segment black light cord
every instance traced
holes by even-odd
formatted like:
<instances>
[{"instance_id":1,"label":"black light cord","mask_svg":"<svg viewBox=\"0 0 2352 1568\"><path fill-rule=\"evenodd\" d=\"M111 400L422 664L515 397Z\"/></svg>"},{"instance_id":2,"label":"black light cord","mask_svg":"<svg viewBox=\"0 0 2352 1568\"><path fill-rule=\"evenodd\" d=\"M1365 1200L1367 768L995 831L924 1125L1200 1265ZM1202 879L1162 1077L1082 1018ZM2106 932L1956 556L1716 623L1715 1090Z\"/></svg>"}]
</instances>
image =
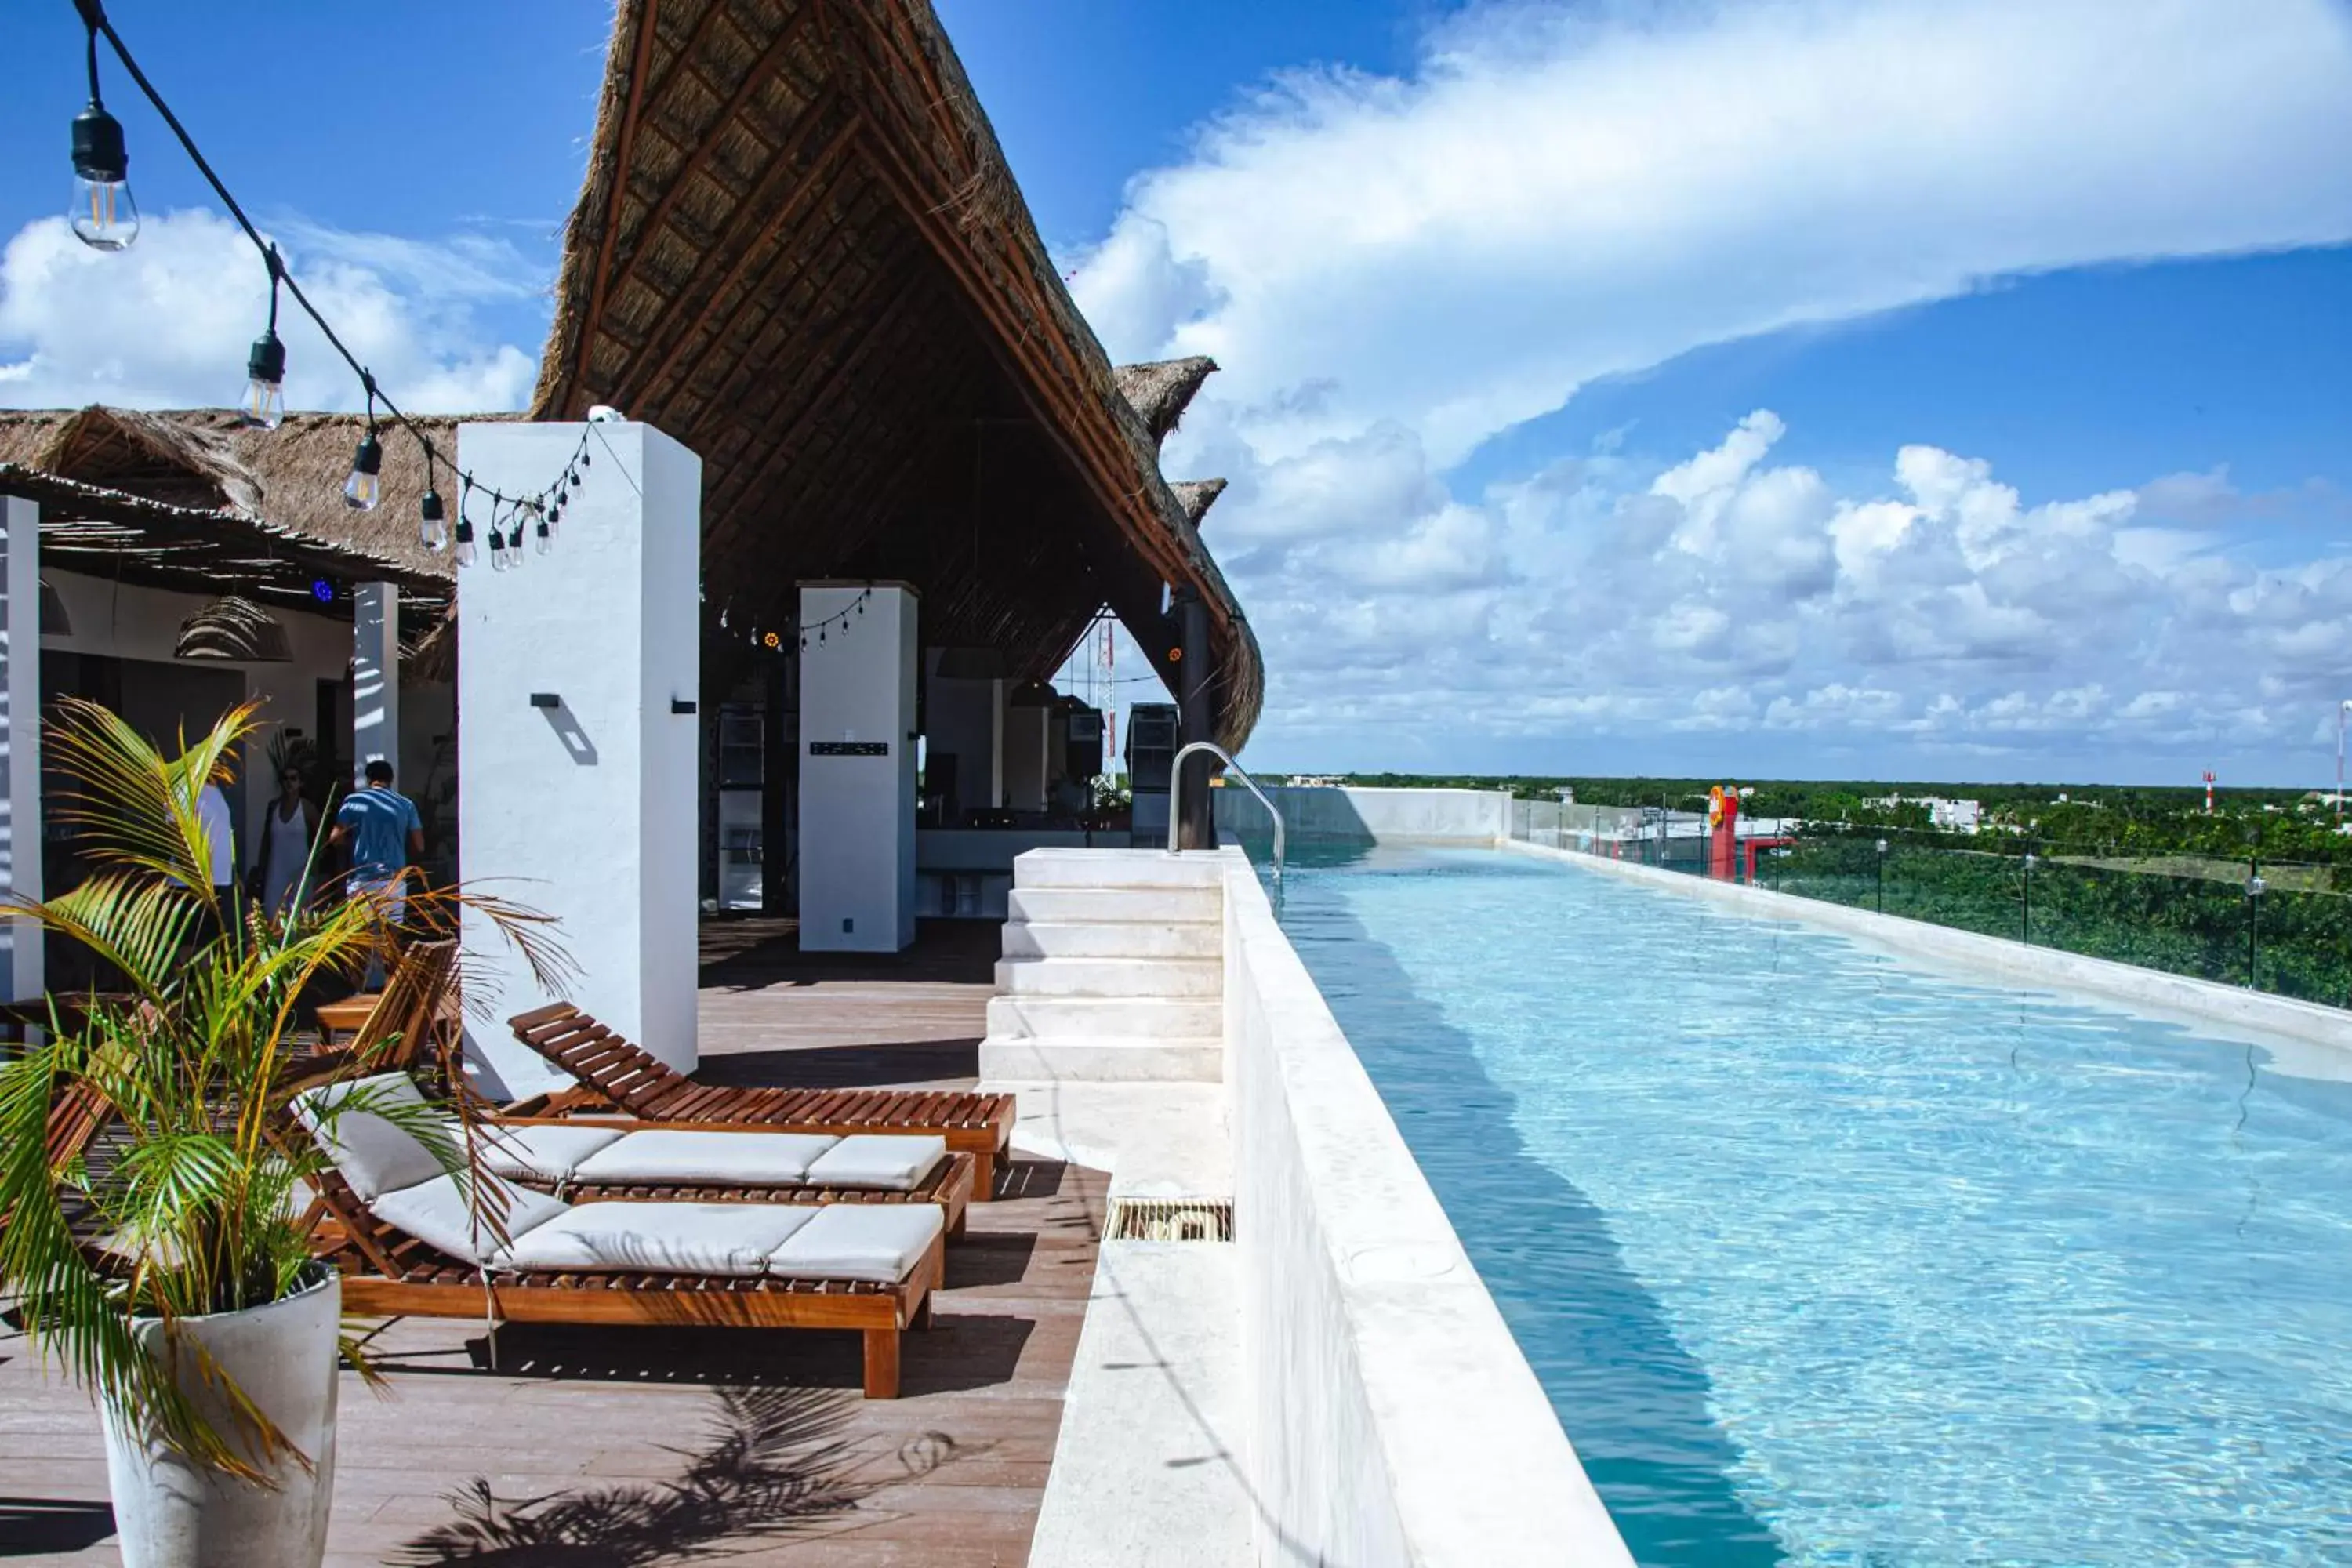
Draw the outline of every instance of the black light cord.
<instances>
[{"instance_id":1,"label":"black light cord","mask_svg":"<svg viewBox=\"0 0 2352 1568\"><path fill-rule=\"evenodd\" d=\"M862 591L856 600L838 612L817 622L805 624L800 627L801 642L803 648L807 647L808 633L815 632L820 641L824 640L826 627L850 620L853 616L864 616L866 603L871 598L873 590L869 585Z\"/></svg>"},{"instance_id":2,"label":"black light cord","mask_svg":"<svg viewBox=\"0 0 2352 1568\"><path fill-rule=\"evenodd\" d=\"M374 408L379 402L389 417L412 436L427 455L428 468L439 462L498 502L524 500L474 479L470 473L439 455L430 437L376 385L371 374L341 340L321 311L312 303L198 147L194 140L137 62L104 12L103 0L73 0L89 33L88 61L92 103L99 102L97 41L101 33L119 60L265 261L273 281L271 324L276 325L276 285L282 285L359 380L368 395L371 435L374 426ZM547 503L568 483L576 483L576 469L586 465L586 438L584 434L572 463L566 465L566 478L539 492L540 501Z\"/></svg>"}]
</instances>

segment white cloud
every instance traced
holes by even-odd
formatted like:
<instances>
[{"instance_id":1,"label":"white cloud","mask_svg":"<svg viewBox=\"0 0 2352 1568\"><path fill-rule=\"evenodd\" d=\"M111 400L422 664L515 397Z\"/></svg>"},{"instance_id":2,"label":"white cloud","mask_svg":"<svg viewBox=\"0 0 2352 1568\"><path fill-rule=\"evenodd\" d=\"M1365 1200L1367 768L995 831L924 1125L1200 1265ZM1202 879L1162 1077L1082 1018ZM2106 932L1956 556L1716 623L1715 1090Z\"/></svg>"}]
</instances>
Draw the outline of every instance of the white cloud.
<instances>
[{"instance_id":1,"label":"white cloud","mask_svg":"<svg viewBox=\"0 0 2352 1568\"><path fill-rule=\"evenodd\" d=\"M247 353L268 315L268 277L248 242L230 221L198 209L149 217L131 249L105 256L80 246L59 218L29 223L0 251L0 405L68 407L93 402L152 407L220 406L242 391ZM520 407L537 375L537 356L485 333L476 311L529 300L541 286L535 270L506 242L464 237L444 243L332 230L297 222L275 234L290 268L343 340L402 407L414 412L479 412ZM281 304L278 331L288 348L287 405L293 409L347 409L360 405L358 383L290 300Z\"/></svg>"},{"instance_id":2,"label":"white cloud","mask_svg":"<svg viewBox=\"0 0 2352 1568\"><path fill-rule=\"evenodd\" d=\"M1474 497L1447 483L1466 455L1601 375L1639 371L1705 344L1949 297L2021 271L2337 242L2352 232L2352 13L2335 0L1754 0L1652 5L1476 5L1432 34L1402 78L1322 68L1283 76L1202 129L1182 163L1138 176L1103 246L1080 262L1073 290L1118 357L1207 352L1223 365L1170 447L1169 469L1232 479L1209 530L1267 645L1274 690L1259 754L1318 763L1320 739L1370 724L1390 736L1511 737L1660 726L1792 725L1796 733L1906 732L1969 748L2011 744L2014 693L2102 691L2103 699L2036 708L2084 731L2127 721L2145 734L2242 732L2256 710L2287 726L2347 605L2335 568L2258 576L2209 531L2259 506L2220 474L2156 478L2142 490L2028 501L1980 456L1917 444L1893 455L1886 484L1841 493L1812 469L1769 461L1782 422L1759 409L1705 452L1628 458L1622 430L1587 454Z\"/></svg>"},{"instance_id":3,"label":"white cloud","mask_svg":"<svg viewBox=\"0 0 2352 1568\"><path fill-rule=\"evenodd\" d=\"M1592 376L1643 368L1703 343L1946 297L1997 275L2119 258L2191 255L2341 240L2352 224L2352 21L2334 0L1771 0L1655 9L1479 6L1434 37L1410 80L1317 70L1286 75L1203 130L1188 163L1139 176L1107 244L1077 271L1076 296L1118 356L1205 351L1227 366L1223 396L1259 405L1311 380L1333 389L1314 413L1265 419L1257 434L1270 450L1388 418L1416 429L1442 468L1497 430L1554 407Z\"/></svg>"},{"instance_id":4,"label":"white cloud","mask_svg":"<svg viewBox=\"0 0 2352 1568\"><path fill-rule=\"evenodd\" d=\"M1685 731L1777 732L1848 745L1889 736L1954 757L2032 757L2049 743L2130 745L2143 757L2229 745L2301 746L2315 710L2332 711L2352 630L2352 554L2274 571L2252 565L2202 534L2186 548L2136 522L2135 491L2030 502L1983 460L1922 445L1899 449L1876 489L1840 494L1812 468L1771 461L1782 421L1759 409L1705 452L1643 472L1622 458L1577 465L1422 511L1400 533L1318 542L1276 557L1247 557L1236 578L1268 655L1267 765L1308 764L1337 741L1398 761L1471 737L1588 740Z\"/></svg>"}]
</instances>

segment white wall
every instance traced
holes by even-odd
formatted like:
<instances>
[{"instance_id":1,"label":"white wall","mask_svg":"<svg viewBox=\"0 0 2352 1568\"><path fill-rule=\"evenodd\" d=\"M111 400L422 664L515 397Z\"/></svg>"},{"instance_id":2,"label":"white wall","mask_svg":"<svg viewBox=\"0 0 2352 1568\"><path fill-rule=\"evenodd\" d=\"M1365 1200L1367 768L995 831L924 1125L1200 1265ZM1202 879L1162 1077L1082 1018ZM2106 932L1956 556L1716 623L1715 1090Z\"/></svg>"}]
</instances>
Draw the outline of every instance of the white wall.
<instances>
[{"instance_id":1,"label":"white wall","mask_svg":"<svg viewBox=\"0 0 2352 1568\"><path fill-rule=\"evenodd\" d=\"M282 725L315 734L318 681L341 682L354 656L352 623L272 605L265 607L286 629L292 660L286 663L188 662L186 667L236 670L244 675L247 698L261 703L258 718L265 728L246 749L238 770L246 784L237 847L240 866L248 865L276 783L268 773L267 749L270 730ZM111 582L53 569L43 574L66 605L73 633L42 637L43 648L172 664L179 626L212 597ZM403 703L415 703L427 715L447 713L449 687L404 684ZM424 781L404 763L399 765L399 785L406 790ZM413 757L414 725L404 722L403 757ZM351 755L353 737L346 733L334 738L337 750Z\"/></svg>"},{"instance_id":2,"label":"white wall","mask_svg":"<svg viewBox=\"0 0 2352 1568\"><path fill-rule=\"evenodd\" d=\"M949 826L957 826L962 810L992 807L1002 803L992 794L996 772L995 757L1004 683L1001 680L944 678L933 673L928 679L924 709L924 731L932 757L950 752L956 757L955 796ZM935 669L941 652L934 648L925 657Z\"/></svg>"},{"instance_id":3,"label":"white wall","mask_svg":"<svg viewBox=\"0 0 2352 1568\"><path fill-rule=\"evenodd\" d=\"M1274 918L1255 875L1236 850L1226 850L1225 1015L1244 1351L1251 1374L1248 1459L1258 1506L1257 1561L1265 1565L1347 1564L1349 1568L1470 1568L1542 1563L1629 1565L1632 1561L1529 1368L1359 1060Z\"/></svg>"},{"instance_id":4,"label":"white wall","mask_svg":"<svg viewBox=\"0 0 2352 1568\"><path fill-rule=\"evenodd\" d=\"M498 893L558 918L558 935L579 971L572 999L680 1071L696 1066L698 719L672 708L698 699L700 459L651 426L614 423L595 426L583 485L567 503L556 550L503 575L482 562L459 574L460 875L474 890ZM490 1090L518 1097L565 1082L509 1037L502 1020L549 999L485 921L472 917L465 928L469 1049ZM485 485L533 494L561 471L581 436L580 425L499 423L460 426L458 460ZM534 706L534 693L554 697L555 707Z\"/></svg>"},{"instance_id":5,"label":"white wall","mask_svg":"<svg viewBox=\"0 0 2352 1568\"><path fill-rule=\"evenodd\" d=\"M821 643L813 635L800 658L799 945L803 951L897 952L914 941L916 857L914 814L918 604L914 593L901 584L804 584L801 595L801 623L811 627L847 613ZM887 748L882 755L823 754L821 746L872 744Z\"/></svg>"},{"instance_id":6,"label":"white wall","mask_svg":"<svg viewBox=\"0 0 2352 1568\"><path fill-rule=\"evenodd\" d=\"M1300 787L1276 786L1265 791L1283 817L1290 843L1401 841L1488 843L1508 835L1510 797L1507 793L1444 788ZM1234 783L1213 792L1220 835L1260 838L1270 833L1265 809L1244 789Z\"/></svg>"},{"instance_id":7,"label":"white wall","mask_svg":"<svg viewBox=\"0 0 2352 1568\"><path fill-rule=\"evenodd\" d=\"M41 793L41 715L39 697L39 510L34 502L19 498L0 498L0 891L34 901L44 897ZM27 919L0 920L0 998L19 1001L43 994L44 934L41 926Z\"/></svg>"}]
</instances>

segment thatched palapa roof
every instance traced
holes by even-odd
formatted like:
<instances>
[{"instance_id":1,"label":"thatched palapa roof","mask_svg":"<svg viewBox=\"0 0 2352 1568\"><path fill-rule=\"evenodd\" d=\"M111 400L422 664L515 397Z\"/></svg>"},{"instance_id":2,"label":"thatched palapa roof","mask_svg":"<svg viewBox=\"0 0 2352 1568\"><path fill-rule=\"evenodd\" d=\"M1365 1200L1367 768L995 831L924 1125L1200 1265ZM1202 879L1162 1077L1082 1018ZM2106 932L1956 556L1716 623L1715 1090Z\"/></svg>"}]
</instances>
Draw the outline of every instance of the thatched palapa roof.
<instances>
[{"instance_id":1,"label":"thatched palapa roof","mask_svg":"<svg viewBox=\"0 0 2352 1568\"><path fill-rule=\"evenodd\" d=\"M320 611L310 586L314 579L392 581L403 585L404 619L418 627L437 615L451 593L447 559L425 551L416 537L417 504L425 487L424 461L416 443L387 426L382 433L383 500L373 512L346 507L341 490L366 421L351 415L296 415L275 432L243 428L226 410L157 413L93 405L77 411L0 411L0 490L35 500L41 507L43 563L154 586L200 593L242 592L258 599ZM454 420L420 420L446 446Z\"/></svg>"},{"instance_id":2,"label":"thatched palapa roof","mask_svg":"<svg viewBox=\"0 0 2352 1568\"><path fill-rule=\"evenodd\" d=\"M1197 589L1212 615L1220 740L1237 747L1254 724L1263 693L1261 658L1244 616L1157 464L1158 443L1209 369L1205 361L1139 368L1133 405L1048 258L989 125L927 0L620 0L585 181L569 226L532 418L575 418L600 402L659 426L701 455L705 478L705 579L747 623L788 623L800 579L908 579L919 587L927 644L998 649L1017 677L1050 675L1106 602L1157 658L1169 645L1158 614L1163 582Z\"/></svg>"},{"instance_id":3,"label":"thatched palapa roof","mask_svg":"<svg viewBox=\"0 0 2352 1568\"><path fill-rule=\"evenodd\" d=\"M1114 366L1113 376L1120 394L1146 426L1157 448L1176 427L1183 413L1206 379L1219 368L1207 355Z\"/></svg>"},{"instance_id":4,"label":"thatched palapa roof","mask_svg":"<svg viewBox=\"0 0 2352 1568\"><path fill-rule=\"evenodd\" d=\"M1197 530L1208 510L1227 487L1228 481L1221 478L1177 482L1171 487L1190 522Z\"/></svg>"}]
</instances>

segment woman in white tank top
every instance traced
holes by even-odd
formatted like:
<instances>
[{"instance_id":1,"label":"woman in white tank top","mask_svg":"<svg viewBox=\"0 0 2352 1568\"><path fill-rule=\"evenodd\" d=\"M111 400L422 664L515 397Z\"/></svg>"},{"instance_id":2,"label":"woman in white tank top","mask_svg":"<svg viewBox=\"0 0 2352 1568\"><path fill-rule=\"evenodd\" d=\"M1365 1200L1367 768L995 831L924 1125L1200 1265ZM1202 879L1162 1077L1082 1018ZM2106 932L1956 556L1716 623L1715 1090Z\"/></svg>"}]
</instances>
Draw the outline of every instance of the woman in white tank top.
<instances>
[{"instance_id":1,"label":"woman in white tank top","mask_svg":"<svg viewBox=\"0 0 2352 1568\"><path fill-rule=\"evenodd\" d=\"M302 897L316 824L314 807L301 795L299 775L290 770L280 775L281 794L268 807L261 837L262 852L260 862L263 906L273 917L284 917Z\"/></svg>"}]
</instances>

